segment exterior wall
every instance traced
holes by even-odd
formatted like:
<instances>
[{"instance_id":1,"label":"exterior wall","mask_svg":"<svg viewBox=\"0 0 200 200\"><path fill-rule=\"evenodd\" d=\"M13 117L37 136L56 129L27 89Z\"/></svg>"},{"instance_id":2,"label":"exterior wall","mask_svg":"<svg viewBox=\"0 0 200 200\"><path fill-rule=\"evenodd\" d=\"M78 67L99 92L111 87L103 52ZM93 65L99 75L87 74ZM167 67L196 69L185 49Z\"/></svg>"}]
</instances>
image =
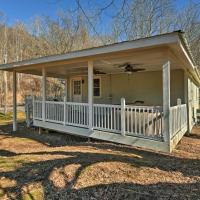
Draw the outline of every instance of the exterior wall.
<instances>
[{"instance_id":1,"label":"exterior wall","mask_svg":"<svg viewBox=\"0 0 200 200\"><path fill-rule=\"evenodd\" d=\"M199 88L193 83L191 79L189 79L189 87L188 91L189 99L190 112L191 118L190 122L192 126L197 120L197 110L199 107Z\"/></svg>"},{"instance_id":2,"label":"exterior wall","mask_svg":"<svg viewBox=\"0 0 200 200\"><path fill-rule=\"evenodd\" d=\"M101 103L120 104L120 100L123 96L126 100L126 104L131 104L137 101L144 101L144 105L158 105L162 106L163 103L162 98L162 71L156 71L154 72L148 72L134 73L130 75L126 74L99 75L96 77L100 77L101 81L101 97L94 97L94 103ZM181 98L184 103L184 74L182 70L171 70L171 106L176 105L177 101L177 98ZM82 101L87 103L88 87L88 83L87 76L82 76L83 83L82 86ZM72 94L72 91L69 92Z\"/></svg>"},{"instance_id":3,"label":"exterior wall","mask_svg":"<svg viewBox=\"0 0 200 200\"><path fill-rule=\"evenodd\" d=\"M173 106L177 105L177 99L181 99L182 103L185 103L184 92L184 71L182 70L172 70L171 73L171 92L170 90L171 94L171 106Z\"/></svg>"},{"instance_id":4,"label":"exterior wall","mask_svg":"<svg viewBox=\"0 0 200 200\"><path fill-rule=\"evenodd\" d=\"M199 107L199 90L198 86L196 86L190 78L188 74L185 71L185 76L184 74L185 80L184 84L185 86L185 100L187 104L188 122L188 133L190 133L195 122L197 122L197 110Z\"/></svg>"}]
</instances>

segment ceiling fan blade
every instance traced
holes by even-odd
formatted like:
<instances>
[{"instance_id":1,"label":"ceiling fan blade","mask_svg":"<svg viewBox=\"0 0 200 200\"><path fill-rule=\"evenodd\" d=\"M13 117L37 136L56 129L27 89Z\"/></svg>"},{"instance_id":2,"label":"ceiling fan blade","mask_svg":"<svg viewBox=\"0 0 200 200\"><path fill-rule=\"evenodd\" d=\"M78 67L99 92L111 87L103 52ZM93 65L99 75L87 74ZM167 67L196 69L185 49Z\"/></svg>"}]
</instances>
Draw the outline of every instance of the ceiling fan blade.
<instances>
[{"instance_id":1,"label":"ceiling fan blade","mask_svg":"<svg viewBox=\"0 0 200 200\"><path fill-rule=\"evenodd\" d=\"M138 68L136 69L132 69L132 73L133 72L145 71L145 69L143 68Z\"/></svg>"},{"instance_id":2,"label":"ceiling fan blade","mask_svg":"<svg viewBox=\"0 0 200 200\"><path fill-rule=\"evenodd\" d=\"M143 66L143 64L141 63L131 63L126 62L126 63L120 64L116 64L112 65L115 66L119 68L123 68L124 66L124 68L128 66L132 67L133 68L137 67L138 66Z\"/></svg>"},{"instance_id":3,"label":"ceiling fan blade","mask_svg":"<svg viewBox=\"0 0 200 200\"><path fill-rule=\"evenodd\" d=\"M96 71L94 68L93 73L97 75L100 74L105 74L107 73L97 70Z\"/></svg>"},{"instance_id":4,"label":"ceiling fan blade","mask_svg":"<svg viewBox=\"0 0 200 200\"><path fill-rule=\"evenodd\" d=\"M119 68L122 68L127 66L131 64L128 63L124 63L116 66Z\"/></svg>"},{"instance_id":5,"label":"ceiling fan blade","mask_svg":"<svg viewBox=\"0 0 200 200\"><path fill-rule=\"evenodd\" d=\"M108 65L112 65L113 64L109 61L105 60L101 60L101 62Z\"/></svg>"}]
</instances>

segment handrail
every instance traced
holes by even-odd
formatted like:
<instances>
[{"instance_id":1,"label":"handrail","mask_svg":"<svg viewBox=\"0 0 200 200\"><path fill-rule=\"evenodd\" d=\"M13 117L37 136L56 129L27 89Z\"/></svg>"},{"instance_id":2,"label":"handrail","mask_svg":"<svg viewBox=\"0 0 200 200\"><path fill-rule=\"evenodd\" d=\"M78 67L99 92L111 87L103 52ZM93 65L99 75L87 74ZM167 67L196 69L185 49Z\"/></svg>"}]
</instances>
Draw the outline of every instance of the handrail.
<instances>
[{"instance_id":1,"label":"handrail","mask_svg":"<svg viewBox=\"0 0 200 200\"><path fill-rule=\"evenodd\" d=\"M93 128L97 130L107 131L125 135L134 136L144 137L156 139L162 139L162 125L163 115L161 106L144 106L128 105L124 104L123 110L122 105L102 104L93 104ZM88 128L89 122L89 103L71 102L66 102L64 98L64 101L45 101L45 121L66 125ZM34 100L34 118L42 121L42 100ZM122 131L122 121L123 123L123 134ZM122 119L122 114L124 116Z\"/></svg>"},{"instance_id":2,"label":"handrail","mask_svg":"<svg viewBox=\"0 0 200 200\"><path fill-rule=\"evenodd\" d=\"M170 108L170 130L171 136L170 136L171 138L175 136L178 132L182 130L182 129L187 127L187 105L185 104L180 104L182 105L177 105Z\"/></svg>"}]
</instances>

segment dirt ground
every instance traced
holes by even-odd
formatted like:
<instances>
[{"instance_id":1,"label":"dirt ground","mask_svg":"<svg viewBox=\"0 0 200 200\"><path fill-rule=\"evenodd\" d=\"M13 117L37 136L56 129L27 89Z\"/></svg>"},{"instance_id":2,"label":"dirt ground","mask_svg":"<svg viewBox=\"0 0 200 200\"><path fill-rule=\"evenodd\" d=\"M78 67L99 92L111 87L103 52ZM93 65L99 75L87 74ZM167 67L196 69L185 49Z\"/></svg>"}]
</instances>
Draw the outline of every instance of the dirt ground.
<instances>
[{"instance_id":1,"label":"dirt ground","mask_svg":"<svg viewBox=\"0 0 200 200\"><path fill-rule=\"evenodd\" d=\"M89 141L86 139L55 133L47 133L45 132L40 135L33 129L28 129L24 128L24 124L20 124L18 133L12 133L12 125L0 125L0 199L23 199L27 200L54 199L85 199L98 200L119 199L134 199L138 200L157 199L200 199L200 127L195 127L191 135L183 138L171 155L147 151L141 149L128 146L96 141Z\"/></svg>"}]
</instances>

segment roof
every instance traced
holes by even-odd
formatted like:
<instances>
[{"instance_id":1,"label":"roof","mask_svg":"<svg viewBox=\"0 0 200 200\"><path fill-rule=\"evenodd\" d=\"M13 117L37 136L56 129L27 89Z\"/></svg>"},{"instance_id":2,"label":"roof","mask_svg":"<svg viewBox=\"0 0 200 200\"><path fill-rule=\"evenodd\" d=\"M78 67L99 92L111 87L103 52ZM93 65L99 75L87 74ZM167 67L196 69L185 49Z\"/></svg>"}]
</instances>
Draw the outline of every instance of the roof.
<instances>
[{"instance_id":1,"label":"roof","mask_svg":"<svg viewBox=\"0 0 200 200\"><path fill-rule=\"evenodd\" d=\"M183 58L187 60L187 64L188 68L195 77L196 81L200 83L200 77L196 68L196 64L194 60L188 44L182 31L175 31L169 33L161 34L149 37L141 38L134 40L120 42L107 45L80 50L67 53L41 57L32 59L0 65L0 70L6 70L11 71L16 70L21 67L25 67L36 66L46 64L53 62L68 61L77 59L81 58L85 58L92 59L100 55L102 55L119 52L136 49L149 48L154 46L169 45L176 44L177 48L179 48L179 53L181 53Z\"/></svg>"},{"instance_id":2,"label":"roof","mask_svg":"<svg viewBox=\"0 0 200 200\"><path fill-rule=\"evenodd\" d=\"M129 47L130 46L134 47L132 44L143 41L145 41L153 39L158 39L161 37L173 35L175 33L184 33L180 31L173 31L175 32L166 33L152 36L140 38L139 39L124 41L101 46L84 49L80 50L72 51L67 53L61 54L57 54L46 56L42 56L42 57L25 60L21 61L13 62L6 64L4 64L0 65L0 69L6 68L10 68L25 65L33 64L42 63L60 60L69 59L82 56L87 56L94 55L94 53L92 52L98 53L103 53L103 50L109 50L106 52L109 52L110 48L116 47L118 50L122 50L125 48L123 48L125 45L127 50ZM157 44L161 43L159 40ZM168 43L168 41L167 41L163 43ZM154 43L150 44L153 45L153 44ZM100 50L97 52L96 51Z\"/></svg>"}]
</instances>

